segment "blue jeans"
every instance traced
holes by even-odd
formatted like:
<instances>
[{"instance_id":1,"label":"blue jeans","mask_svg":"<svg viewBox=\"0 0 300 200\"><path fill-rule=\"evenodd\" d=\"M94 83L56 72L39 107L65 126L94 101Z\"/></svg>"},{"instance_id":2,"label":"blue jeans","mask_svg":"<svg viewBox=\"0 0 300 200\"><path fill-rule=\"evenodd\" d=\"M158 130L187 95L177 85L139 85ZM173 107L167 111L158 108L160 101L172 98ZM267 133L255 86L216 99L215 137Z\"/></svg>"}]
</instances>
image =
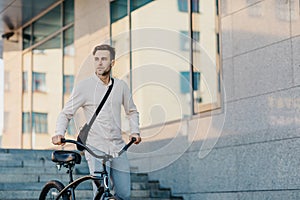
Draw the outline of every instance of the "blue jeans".
<instances>
[{"instance_id":1,"label":"blue jeans","mask_svg":"<svg viewBox=\"0 0 300 200\"><path fill-rule=\"evenodd\" d=\"M130 174L130 168L129 163L126 152L119 157L113 158L112 161L106 163L107 165L107 170L112 181L112 184L110 185L110 189L115 191L115 197L116 197L120 200L130 200L131 185ZM96 158L91 155L86 151L85 152L85 156L88 163L90 174L94 174L94 171L100 171L103 169L102 166L102 162L101 160ZM97 192L97 188L95 184L93 182L93 188L94 196L95 196ZM100 151L93 148L92 150L97 154L98 154L100 155L104 153Z\"/></svg>"}]
</instances>

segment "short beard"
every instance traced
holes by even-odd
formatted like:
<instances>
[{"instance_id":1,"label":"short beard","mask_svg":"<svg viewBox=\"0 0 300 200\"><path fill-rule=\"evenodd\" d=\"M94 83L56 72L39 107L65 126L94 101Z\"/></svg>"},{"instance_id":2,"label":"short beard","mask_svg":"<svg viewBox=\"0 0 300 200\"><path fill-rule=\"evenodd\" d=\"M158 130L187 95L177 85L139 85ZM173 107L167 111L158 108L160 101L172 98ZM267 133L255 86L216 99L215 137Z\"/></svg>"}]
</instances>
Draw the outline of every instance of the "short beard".
<instances>
[{"instance_id":1,"label":"short beard","mask_svg":"<svg viewBox=\"0 0 300 200\"><path fill-rule=\"evenodd\" d=\"M105 76L110 75L110 70L108 71L103 73L102 76Z\"/></svg>"},{"instance_id":2,"label":"short beard","mask_svg":"<svg viewBox=\"0 0 300 200\"><path fill-rule=\"evenodd\" d=\"M105 71L101 74L100 74L96 72L96 73L99 77L99 74L101 76L105 76L110 75L111 71L112 70L107 70L109 71Z\"/></svg>"}]
</instances>

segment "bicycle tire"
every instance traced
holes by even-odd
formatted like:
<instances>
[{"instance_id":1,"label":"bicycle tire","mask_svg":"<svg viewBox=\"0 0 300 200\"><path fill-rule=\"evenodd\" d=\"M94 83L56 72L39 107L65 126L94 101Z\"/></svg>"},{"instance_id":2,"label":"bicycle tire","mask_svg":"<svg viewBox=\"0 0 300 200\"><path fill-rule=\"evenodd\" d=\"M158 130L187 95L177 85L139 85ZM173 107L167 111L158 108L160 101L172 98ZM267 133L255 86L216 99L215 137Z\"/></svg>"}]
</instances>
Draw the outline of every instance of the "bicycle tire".
<instances>
[{"instance_id":1,"label":"bicycle tire","mask_svg":"<svg viewBox=\"0 0 300 200\"><path fill-rule=\"evenodd\" d=\"M60 191L64 189L64 186L60 181L54 180L47 182L45 186L43 188L40 194L39 199L40 200L52 200L56 199L57 195ZM60 198L60 199L65 200L69 200L69 198L68 194L64 193Z\"/></svg>"}]
</instances>

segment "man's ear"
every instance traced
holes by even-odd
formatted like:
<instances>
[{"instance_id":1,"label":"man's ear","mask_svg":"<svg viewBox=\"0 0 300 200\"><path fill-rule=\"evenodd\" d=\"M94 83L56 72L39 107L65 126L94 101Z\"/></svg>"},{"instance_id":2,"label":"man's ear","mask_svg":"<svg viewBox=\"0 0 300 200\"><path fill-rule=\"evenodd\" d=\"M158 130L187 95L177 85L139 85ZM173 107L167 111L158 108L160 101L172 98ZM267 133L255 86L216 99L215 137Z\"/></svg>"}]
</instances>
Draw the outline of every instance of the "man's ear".
<instances>
[{"instance_id":1,"label":"man's ear","mask_svg":"<svg viewBox=\"0 0 300 200\"><path fill-rule=\"evenodd\" d=\"M111 60L111 65L110 63L111 67L114 66L115 62L115 60Z\"/></svg>"}]
</instances>

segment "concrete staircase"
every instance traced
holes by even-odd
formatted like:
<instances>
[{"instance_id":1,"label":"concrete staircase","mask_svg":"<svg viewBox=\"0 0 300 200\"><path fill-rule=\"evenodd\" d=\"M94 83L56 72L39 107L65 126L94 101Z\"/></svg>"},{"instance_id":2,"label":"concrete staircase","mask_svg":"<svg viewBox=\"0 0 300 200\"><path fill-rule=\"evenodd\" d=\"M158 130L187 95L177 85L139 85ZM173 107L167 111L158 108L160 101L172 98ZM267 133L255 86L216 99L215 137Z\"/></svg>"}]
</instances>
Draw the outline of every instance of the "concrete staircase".
<instances>
[{"instance_id":1,"label":"concrete staircase","mask_svg":"<svg viewBox=\"0 0 300 200\"><path fill-rule=\"evenodd\" d=\"M51 160L51 150L28 150L6 149L0 149L0 200L34 200L38 199L41 190L47 181L52 180L59 180L66 185L68 182L68 175L65 168L58 170L55 165ZM147 200L153 200L157 199L164 200L181 200L184 198L178 197L173 197L170 189L161 188L158 181L149 181L147 174L131 173L132 185L132 200L138 200L142 199ZM91 182L85 182L77 188L76 195L77 199L83 200L92 199L92 187ZM88 168L84 157L81 164L76 166L74 173L74 178L76 178L88 174Z\"/></svg>"}]
</instances>

